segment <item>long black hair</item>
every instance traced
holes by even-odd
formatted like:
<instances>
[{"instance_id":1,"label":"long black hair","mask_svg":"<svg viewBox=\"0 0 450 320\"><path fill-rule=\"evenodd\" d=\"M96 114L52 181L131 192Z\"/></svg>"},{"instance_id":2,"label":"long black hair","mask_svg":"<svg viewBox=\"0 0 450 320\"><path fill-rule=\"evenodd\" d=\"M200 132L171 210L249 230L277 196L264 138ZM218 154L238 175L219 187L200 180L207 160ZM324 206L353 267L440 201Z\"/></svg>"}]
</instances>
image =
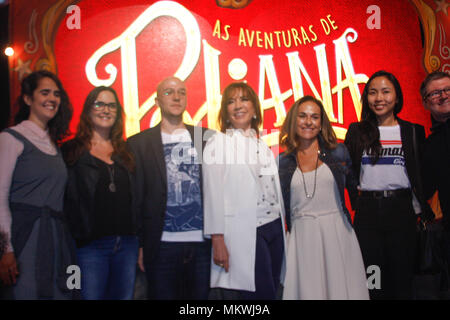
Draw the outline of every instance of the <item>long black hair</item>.
<instances>
[{"instance_id":1,"label":"long black hair","mask_svg":"<svg viewBox=\"0 0 450 320\"><path fill-rule=\"evenodd\" d=\"M19 107L19 109L14 119L15 125L29 118L30 112L30 107L25 102L25 95L33 99L33 93L37 88L41 79L45 78L49 78L53 80L57 86L60 92L60 104L56 114L48 123L49 136L55 144L59 143L70 134L69 129L70 121L73 113L73 109L68 96L63 87L61 82L57 76L51 72L43 70L33 72L23 79L21 85L21 92L16 102Z\"/></svg>"},{"instance_id":2,"label":"long black hair","mask_svg":"<svg viewBox=\"0 0 450 320\"><path fill-rule=\"evenodd\" d=\"M392 74L383 70L381 70L374 73L369 79L364 88L361 98L362 106L361 119L360 121L361 135L359 136L360 142L366 152L375 156L372 160L373 165L377 162L380 156L382 148L380 141L380 134L378 126L378 121L375 113L370 109L368 99L369 88L372 81L376 78L381 77L385 77L393 84L396 95L396 102L393 111L395 118L397 118L397 114L403 109L403 96L400 84L396 77Z\"/></svg>"}]
</instances>

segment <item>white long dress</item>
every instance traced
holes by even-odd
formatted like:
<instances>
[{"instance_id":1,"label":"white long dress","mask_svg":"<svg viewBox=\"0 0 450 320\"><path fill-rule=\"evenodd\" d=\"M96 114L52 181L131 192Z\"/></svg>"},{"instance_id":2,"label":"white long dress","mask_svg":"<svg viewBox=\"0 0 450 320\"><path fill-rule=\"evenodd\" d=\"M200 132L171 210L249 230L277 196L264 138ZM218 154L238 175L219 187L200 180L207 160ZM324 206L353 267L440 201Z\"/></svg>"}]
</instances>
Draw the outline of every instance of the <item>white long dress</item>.
<instances>
[{"instance_id":1,"label":"white long dress","mask_svg":"<svg viewBox=\"0 0 450 320\"><path fill-rule=\"evenodd\" d=\"M291 182L291 218L292 226L287 245L287 267L284 285L283 299L292 300L303 299L369 299L365 271L359 244L353 229L341 209L339 191L331 171L327 165L323 164L317 169L316 189L314 197L309 200L306 196L301 171L297 167ZM314 187L314 171L304 173L308 195L313 193Z\"/></svg>"}]
</instances>

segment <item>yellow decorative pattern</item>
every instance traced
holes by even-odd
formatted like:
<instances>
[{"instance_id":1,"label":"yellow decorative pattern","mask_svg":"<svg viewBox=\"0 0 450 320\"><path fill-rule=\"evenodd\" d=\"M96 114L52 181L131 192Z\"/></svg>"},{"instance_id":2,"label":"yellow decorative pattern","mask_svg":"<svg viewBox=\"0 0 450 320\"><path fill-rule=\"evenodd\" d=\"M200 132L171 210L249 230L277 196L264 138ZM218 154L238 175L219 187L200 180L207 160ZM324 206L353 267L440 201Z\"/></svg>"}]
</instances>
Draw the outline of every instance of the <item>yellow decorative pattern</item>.
<instances>
[{"instance_id":1,"label":"yellow decorative pattern","mask_svg":"<svg viewBox=\"0 0 450 320\"><path fill-rule=\"evenodd\" d=\"M436 29L436 17L434 12L424 1L420 0L409 0L415 7L420 19L421 23L423 27L424 37L424 48L423 61L425 69L428 73L430 73L440 68L441 63L438 57L432 54L435 39Z\"/></svg>"},{"instance_id":2,"label":"yellow decorative pattern","mask_svg":"<svg viewBox=\"0 0 450 320\"><path fill-rule=\"evenodd\" d=\"M42 37L42 42L43 46L46 56L42 57L37 61L35 66L35 70L41 70L45 69L56 73L57 69L54 52L54 42L55 36L62 19L65 18L67 6L78 3L81 0L61 0L48 9L44 16L41 27Z\"/></svg>"}]
</instances>

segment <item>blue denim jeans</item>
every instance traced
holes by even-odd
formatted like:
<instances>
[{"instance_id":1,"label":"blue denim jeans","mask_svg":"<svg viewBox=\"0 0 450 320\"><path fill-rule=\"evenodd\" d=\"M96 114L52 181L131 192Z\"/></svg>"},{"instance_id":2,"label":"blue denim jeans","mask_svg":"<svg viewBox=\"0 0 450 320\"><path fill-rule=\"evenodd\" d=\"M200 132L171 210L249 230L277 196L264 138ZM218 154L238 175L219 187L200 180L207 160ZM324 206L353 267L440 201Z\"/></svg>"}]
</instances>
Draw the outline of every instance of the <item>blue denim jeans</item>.
<instances>
[{"instance_id":1,"label":"blue denim jeans","mask_svg":"<svg viewBox=\"0 0 450 320\"><path fill-rule=\"evenodd\" d=\"M149 264L145 266L146 273L148 284L148 298L160 300L207 300L210 286L211 240L207 240L203 242L161 242L158 254L154 260Z\"/></svg>"},{"instance_id":2,"label":"blue denim jeans","mask_svg":"<svg viewBox=\"0 0 450 320\"><path fill-rule=\"evenodd\" d=\"M88 245L77 249L78 264L81 270L81 294L84 300L124 300L133 298L138 252L138 240L136 236L107 236L93 241Z\"/></svg>"}]
</instances>

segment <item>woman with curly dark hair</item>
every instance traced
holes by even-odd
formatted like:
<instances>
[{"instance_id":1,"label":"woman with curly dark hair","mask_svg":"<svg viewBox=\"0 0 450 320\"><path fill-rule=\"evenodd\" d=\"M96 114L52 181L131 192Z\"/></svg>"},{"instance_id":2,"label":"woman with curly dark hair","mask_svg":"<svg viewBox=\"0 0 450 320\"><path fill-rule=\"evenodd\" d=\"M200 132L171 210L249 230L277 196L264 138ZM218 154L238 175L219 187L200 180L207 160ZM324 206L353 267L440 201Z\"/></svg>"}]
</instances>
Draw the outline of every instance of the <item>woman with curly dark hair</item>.
<instances>
[{"instance_id":1,"label":"woman with curly dark hair","mask_svg":"<svg viewBox=\"0 0 450 320\"><path fill-rule=\"evenodd\" d=\"M7 237L6 251L0 261L0 279L6 286L4 297L11 299L71 299L76 292L67 287L67 267L75 263L73 243L64 221L62 212L64 191L67 178L67 171L58 144L67 134L72 112L72 107L66 92L57 76L47 71L36 71L27 76L22 82L18 103L20 108L15 119L16 125L5 130L0 135L0 217L0 231L6 233Z\"/></svg>"},{"instance_id":2,"label":"woman with curly dark hair","mask_svg":"<svg viewBox=\"0 0 450 320\"><path fill-rule=\"evenodd\" d=\"M399 82L393 74L385 71L378 71L370 77L362 93L362 108L361 121L350 125L345 139L352 161L354 172L358 180L359 194L351 195L352 205L355 209L354 226L360 244L365 266L378 266L381 273L381 287L370 290L371 299L410 299L412 295L412 286L415 251L416 214L429 212L424 198L418 170L421 166L420 162L421 154L420 150L425 138L425 132L423 126L405 121L398 116L403 106L403 95Z\"/></svg>"},{"instance_id":3,"label":"woman with curly dark hair","mask_svg":"<svg viewBox=\"0 0 450 320\"><path fill-rule=\"evenodd\" d=\"M64 210L68 217L69 226L77 245L77 255L81 273L81 293L83 298L89 300L112 299L129 299L133 297L138 250L136 215L132 211L132 195L130 181L130 173L134 168L134 161L126 146L123 136L124 116L123 110L116 93L113 88L101 86L93 89L86 98L75 137L64 144L62 148L69 173L69 177L66 192Z\"/></svg>"}]
</instances>

